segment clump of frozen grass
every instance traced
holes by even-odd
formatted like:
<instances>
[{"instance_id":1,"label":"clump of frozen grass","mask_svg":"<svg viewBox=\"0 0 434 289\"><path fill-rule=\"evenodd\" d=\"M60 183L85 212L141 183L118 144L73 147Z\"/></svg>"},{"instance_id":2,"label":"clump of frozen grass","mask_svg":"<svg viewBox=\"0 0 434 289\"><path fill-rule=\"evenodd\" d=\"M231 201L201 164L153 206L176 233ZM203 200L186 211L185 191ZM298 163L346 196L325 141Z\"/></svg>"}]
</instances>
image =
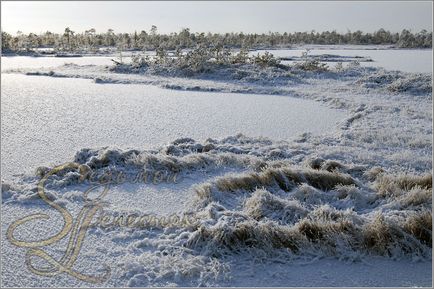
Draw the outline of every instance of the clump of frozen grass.
<instances>
[{"instance_id":1,"label":"clump of frozen grass","mask_svg":"<svg viewBox=\"0 0 434 289\"><path fill-rule=\"evenodd\" d=\"M312 170L308 169L302 170L295 170L288 167L283 167L281 168L267 168L259 173L249 173L241 175L230 175L217 179L215 183L217 188L222 191L231 191L244 190L251 191L259 187L276 187L286 191L288 191L300 184L305 183L316 188L323 190L330 190L339 184L346 185L355 184L355 182L349 175L333 172Z\"/></svg>"},{"instance_id":2,"label":"clump of frozen grass","mask_svg":"<svg viewBox=\"0 0 434 289\"><path fill-rule=\"evenodd\" d=\"M189 238L186 246L192 248L199 248L203 251L215 252L220 248L226 249L232 251L242 250L246 247L253 247L268 250L273 250L273 248L286 248L292 251L298 251L298 244L302 236L295 231L295 229L280 225L272 221L260 222L252 220L237 221L235 215L230 215L211 226L200 226L197 231L193 232Z\"/></svg>"},{"instance_id":3,"label":"clump of frozen grass","mask_svg":"<svg viewBox=\"0 0 434 289\"><path fill-rule=\"evenodd\" d=\"M382 197L395 196L400 196L403 192L407 192L417 187L425 190L432 189L432 176L433 175L429 174L421 176L405 175L394 176L386 175L382 175L377 178L375 186L378 195Z\"/></svg>"},{"instance_id":4,"label":"clump of frozen grass","mask_svg":"<svg viewBox=\"0 0 434 289\"><path fill-rule=\"evenodd\" d=\"M390 250L389 248L395 240L394 240L391 229L388 223L386 223L384 216L378 213L371 222L364 224L362 233L363 237L363 246L369 250L380 255L383 255Z\"/></svg>"},{"instance_id":5,"label":"clump of frozen grass","mask_svg":"<svg viewBox=\"0 0 434 289\"><path fill-rule=\"evenodd\" d=\"M121 172L127 174L127 178L137 176L141 179L147 176L138 174L145 173L152 176L155 173L177 174L178 177L182 177L182 174L194 171L211 170L216 170L220 168L231 168L259 170L265 166L265 162L259 157L247 154L250 151L242 151L235 146L218 146L210 141L204 144L196 143L194 140L186 138L177 140L156 150L146 150L142 151L134 150L121 150L116 148L90 149L83 149L76 153L74 161L79 164L78 168L64 170L53 175L46 184L49 186L65 186L75 184L88 179L101 180L115 176ZM39 167L36 173L41 179L52 168L44 167Z\"/></svg>"},{"instance_id":6,"label":"clump of frozen grass","mask_svg":"<svg viewBox=\"0 0 434 289\"><path fill-rule=\"evenodd\" d=\"M317 169L317 170L321 169L322 164L326 161L325 160L321 158L315 157L317 158L309 158L309 159L305 161L306 166L307 166L313 169Z\"/></svg>"},{"instance_id":7,"label":"clump of frozen grass","mask_svg":"<svg viewBox=\"0 0 434 289\"><path fill-rule=\"evenodd\" d=\"M218 259L199 255L194 255L182 250L166 250L154 252L145 252L138 257L123 263L127 273L125 277L129 280L127 286L130 287L138 287L159 286L163 287L168 286L209 286L210 284L227 279L227 275L230 269L228 265L219 261Z\"/></svg>"},{"instance_id":8,"label":"clump of frozen grass","mask_svg":"<svg viewBox=\"0 0 434 289\"><path fill-rule=\"evenodd\" d=\"M21 189L19 186L9 183L6 182L2 180L1 187L1 195L2 203L5 203L15 199L17 199L18 195Z\"/></svg>"},{"instance_id":9,"label":"clump of frozen grass","mask_svg":"<svg viewBox=\"0 0 434 289\"><path fill-rule=\"evenodd\" d=\"M371 207L377 199L377 195L375 193L364 190L355 186L356 185L342 186L338 185L335 189L337 199L343 202L348 206L353 206L357 210L362 210Z\"/></svg>"},{"instance_id":10,"label":"clump of frozen grass","mask_svg":"<svg viewBox=\"0 0 434 289\"><path fill-rule=\"evenodd\" d=\"M395 257L408 254L421 257L425 256L426 257L430 256L430 249L432 246L431 241L428 246L424 240L429 239L426 234L432 235L431 223L427 225L426 221L431 218L431 213L421 212L413 214L410 221L397 222L391 219L387 219L384 215L378 213L368 222L362 227L362 234L363 238L362 242L362 246L370 252L376 254L384 256Z\"/></svg>"},{"instance_id":11,"label":"clump of frozen grass","mask_svg":"<svg viewBox=\"0 0 434 289\"><path fill-rule=\"evenodd\" d=\"M307 214L307 210L296 200L288 200L280 198L263 189L259 189L254 192L250 198L248 198L244 204L244 212L249 216L257 220L266 218L277 221L284 224L294 223Z\"/></svg>"},{"instance_id":12,"label":"clump of frozen grass","mask_svg":"<svg viewBox=\"0 0 434 289\"><path fill-rule=\"evenodd\" d=\"M384 173L384 169L380 167L376 166L364 172L363 176L369 180L370 181L374 181L377 177L383 173Z\"/></svg>"},{"instance_id":13,"label":"clump of frozen grass","mask_svg":"<svg viewBox=\"0 0 434 289\"><path fill-rule=\"evenodd\" d=\"M420 212L413 213L408 217L404 224L404 229L423 243L428 246L432 247L432 212L429 210L424 210Z\"/></svg>"},{"instance_id":14,"label":"clump of frozen grass","mask_svg":"<svg viewBox=\"0 0 434 289\"><path fill-rule=\"evenodd\" d=\"M208 166L227 165L234 165L248 163L243 156L231 155L224 153L217 156L213 154L205 154L214 148L212 144L201 145L193 141L189 142L176 142L164 147L159 151L141 151L133 150L123 151L116 149L110 149L92 150L84 149L77 153L75 160L76 162L86 164L92 169L96 169L111 166L126 166L130 165L136 167L144 167L155 170L160 169L171 169L177 171L185 169L203 168Z\"/></svg>"},{"instance_id":15,"label":"clump of frozen grass","mask_svg":"<svg viewBox=\"0 0 434 289\"><path fill-rule=\"evenodd\" d=\"M348 220L337 220L339 221L327 220L304 219L296 225L298 232L306 238L308 242L316 243L320 243L325 253L330 250L334 251L332 248L336 243L336 239L339 238L351 239L356 232L356 228L352 222Z\"/></svg>"},{"instance_id":16,"label":"clump of frozen grass","mask_svg":"<svg viewBox=\"0 0 434 289\"><path fill-rule=\"evenodd\" d=\"M399 78L395 80L386 86L387 90L397 93L404 92L410 92L415 94L426 93L432 93L432 77L427 74L417 74L415 75L406 75L405 77Z\"/></svg>"},{"instance_id":17,"label":"clump of frozen grass","mask_svg":"<svg viewBox=\"0 0 434 289\"><path fill-rule=\"evenodd\" d=\"M397 222L378 213L371 217L359 216L350 210L340 211L329 206L325 205L311 211L303 218L294 224L282 225L265 217L259 220L231 211L224 211L214 217L215 221L210 223L202 223L189 237L184 246L199 250L203 253L212 254L220 254L224 252L242 252L248 248L254 248L264 254L272 254L275 249L284 248L296 254L303 254L310 253L345 258L353 256L355 252L362 254L369 254L398 257L406 255L416 255L420 257L430 257L430 235L432 231L430 224L430 212L415 213L411 220Z\"/></svg>"},{"instance_id":18,"label":"clump of frozen grass","mask_svg":"<svg viewBox=\"0 0 434 289\"><path fill-rule=\"evenodd\" d=\"M429 207L431 205L432 201L432 190L430 189L424 189L418 186L415 186L409 191L402 194L397 200L403 208L407 208L412 206L415 207L421 206L425 206Z\"/></svg>"},{"instance_id":19,"label":"clump of frozen grass","mask_svg":"<svg viewBox=\"0 0 434 289\"><path fill-rule=\"evenodd\" d=\"M307 167L316 170L321 170L331 172L337 172L353 174L363 172L366 168L362 166L357 166L355 165L351 166L345 165L341 162L332 159L326 160L317 157L315 158L310 158L305 161L304 164Z\"/></svg>"},{"instance_id":20,"label":"clump of frozen grass","mask_svg":"<svg viewBox=\"0 0 434 289\"><path fill-rule=\"evenodd\" d=\"M399 93L405 92L415 94L415 95L432 93L432 76L429 74L424 74L420 73L416 74L397 71L387 71L383 69L380 69L375 72L363 76L356 82L363 86L369 88L382 88L390 92Z\"/></svg>"},{"instance_id":21,"label":"clump of frozen grass","mask_svg":"<svg viewBox=\"0 0 434 289\"><path fill-rule=\"evenodd\" d=\"M323 203L325 198L327 198L325 194L322 191L315 188L307 184L301 184L301 185L297 187L293 192L292 190L292 197L297 200L303 203L304 204L314 205Z\"/></svg>"}]
</instances>

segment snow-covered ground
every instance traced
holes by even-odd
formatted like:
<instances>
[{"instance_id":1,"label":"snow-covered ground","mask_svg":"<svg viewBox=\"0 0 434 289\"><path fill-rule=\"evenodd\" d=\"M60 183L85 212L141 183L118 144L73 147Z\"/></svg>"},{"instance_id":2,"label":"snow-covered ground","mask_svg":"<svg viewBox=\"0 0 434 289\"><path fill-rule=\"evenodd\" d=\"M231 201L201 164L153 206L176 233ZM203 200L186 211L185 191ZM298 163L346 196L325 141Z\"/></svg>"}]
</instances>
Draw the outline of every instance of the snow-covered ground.
<instances>
[{"instance_id":1,"label":"snow-covered ground","mask_svg":"<svg viewBox=\"0 0 434 289\"><path fill-rule=\"evenodd\" d=\"M255 286L431 286L432 132L432 75L423 61L397 63L413 53L399 50L379 50L397 61L384 60L376 50L332 50L323 54L371 57L374 61L404 72L368 67L348 66L339 71L313 72L239 66L189 78L151 73L126 73L112 70L109 57L86 57L66 59L18 57L2 58L2 145L2 286ZM103 215L112 220L124 216L188 216L188 222L159 223L146 226L102 225ZM128 181L114 182L107 191L97 188L88 195L84 192L91 186L92 176L107 177L110 171L113 177L121 172ZM89 202L99 193L105 195L81 244L79 232L96 203ZM73 166L50 177L43 192L37 186L41 177L52 168L68 161L76 162ZM11 227L16 220L37 213L47 214L47 219L42 219ZM58 240L29 248L28 242L46 239L59 233L64 229L66 234ZM89 283L94 276L103 276L100 283ZM162 171L167 177L165 181L154 179ZM298 55L274 51L281 57Z\"/></svg>"}]
</instances>

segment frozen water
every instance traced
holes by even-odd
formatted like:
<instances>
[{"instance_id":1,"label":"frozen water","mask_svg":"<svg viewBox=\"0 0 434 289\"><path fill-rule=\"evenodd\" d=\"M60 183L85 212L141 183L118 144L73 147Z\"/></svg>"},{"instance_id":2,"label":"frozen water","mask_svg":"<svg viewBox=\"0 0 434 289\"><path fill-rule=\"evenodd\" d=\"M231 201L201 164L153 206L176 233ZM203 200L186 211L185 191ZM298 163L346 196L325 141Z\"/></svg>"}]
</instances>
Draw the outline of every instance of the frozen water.
<instances>
[{"instance_id":1,"label":"frozen water","mask_svg":"<svg viewBox=\"0 0 434 289\"><path fill-rule=\"evenodd\" d=\"M9 69L26 68L37 68L46 67L44 68L57 67L63 65L67 63L73 63L79 65L87 65L91 64L98 65L111 65L114 63L110 60L117 58L115 57L98 56L92 57L93 56L79 57L69 57L65 58L59 57L40 57L18 56L12 57L1 57L1 67L2 71Z\"/></svg>"},{"instance_id":2,"label":"frozen water","mask_svg":"<svg viewBox=\"0 0 434 289\"><path fill-rule=\"evenodd\" d=\"M370 57L374 62L361 62L362 66L382 67L388 70L398 70L408 72L427 73L432 72L432 50L423 49L400 49L398 50L388 49L323 49L325 48L318 49L312 48L309 53L311 55L315 55L328 54L344 56L353 56ZM305 49L281 49L277 50L272 50L269 52L278 57L301 56ZM253 54L262 53L265 51L254 51ZM329 65L333 67L336 63L329 63ZM283 63L293 63L290 61L286 61Z\"/></svg>"},{"instance_id":3,"label":"frozen water","mask_svg":"<svg viewBox=\"0 0 434 289\"><path fill-rule=\"evenodd\" d=\"M333 130L339 120L345 119L346 114L342 111L330 109L314 101L282 96L183 91L162 89L154 86L113 84L96 84L88 80L41 77L8 74L2 76L1 116L2 124L2 178L32 170L38 166L62 162L70 159L75 151L85 147L111 146L141 148L154 147L181 137L191 137L202 141L208 137L219 138L240 133L252 136L263 136L275 139L290 139L306 132L317 134Z\"/></svg>"}]
</instances>

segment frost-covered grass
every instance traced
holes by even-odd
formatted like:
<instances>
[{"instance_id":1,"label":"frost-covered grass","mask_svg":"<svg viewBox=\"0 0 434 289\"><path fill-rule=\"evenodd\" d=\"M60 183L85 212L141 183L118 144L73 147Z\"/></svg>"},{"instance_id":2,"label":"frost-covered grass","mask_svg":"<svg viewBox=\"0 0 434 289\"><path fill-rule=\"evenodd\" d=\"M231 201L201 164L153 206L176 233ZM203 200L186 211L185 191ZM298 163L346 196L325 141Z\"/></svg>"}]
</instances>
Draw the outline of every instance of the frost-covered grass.
<instances>
[{"instance_id":1,"label":"frost-covered grass","mask_svg":"<svg viewBox=\"0 0 434 289\"><path fill-rule=\"evenodd\" d=\"M144 169L148 171L174 171L186 176L204 171L208 173L230 167L238 171L197 185L191 189L196 193L195 203L185 209L200 221L192 226L171 229L151 229L152 234L148 235L148 228L126 232L120 228L101 233L106 243L127 239L121 243L124 258L113 263L120 267L119 274L114 275L116 284L126 286L167 286L180 285L187 286L231 284L230 279L239 269L232 267L232 261L251 256L268 262L286 264L306 259L332 257L354 262L380 256L402 260L431 260L432 229L431 224L432 174L403 174L387 172L388 168L315 158L313 151L297 152L292 145L238 135L221 140L209 140L204 143L198 143L191 139L179 139L157 150L130 150L126 151L109 149L94 150L84 149L78 152L73 160L81 165L79 169L55 176L49 182L48 198L69 207L81 204L81 199L58 193L60 188L65 191L81 182L79 177L88 175L92 172L102 175L111 170L120 170L133 174ZM36 185L38 177L20 184L2 183L3 206L27 206L37 201ZM49 168L38 168L39 175L43 175ZM145 196L136 196L138 201ZM123 243L130 244L124 249Z\"/></svg>"},{"instance_id":2,"label":"frost-covered grass","mask_svg":"<svg viewBox=\"0 0 434 289\"><path fill-rule=\"evenodd\" d=\"M53 176L47 184L49 198L57 203L69 207L82 204L82 199L63 194L78 184L85 183L92 173L101 176L111 172L122 171L132 175L143 170L176 172L186 177L204 172L211 174L225 168L232 168L234 172L199 182L191 188L195 194L193 202L184 209L197 221L189 225L173 228L97 229L89 234L99 234L111 242L129 244L123 251L126 255L115 263L121 268L115 282L128 286L163 286L182 285L186 286L230 284L230 277L235 269L230 267L234 261L249 255L262 260L285 264L306 259L332 257L351 262L358 262L374 257L390 258L407 262L411 260L431 260L432 224L431 204L432 176L430 172L402 174L372 165L317 158L312 151L296 152L291 144L274 142L263 138L251 138L239 135L220 140L209 139L202 144L188 138L179 139L156 150L83 149L76 153L74 160L81 166ZM36 183L48 168L38 168L39 177L30 178L23 184L2 183L3 206L27 206L37 201ZM134 196L138 201L145 196ZM124 208L128 211L134 212L134 208ZM298 154L303 157L289 158Z\"/></svg>"}]
</instances>

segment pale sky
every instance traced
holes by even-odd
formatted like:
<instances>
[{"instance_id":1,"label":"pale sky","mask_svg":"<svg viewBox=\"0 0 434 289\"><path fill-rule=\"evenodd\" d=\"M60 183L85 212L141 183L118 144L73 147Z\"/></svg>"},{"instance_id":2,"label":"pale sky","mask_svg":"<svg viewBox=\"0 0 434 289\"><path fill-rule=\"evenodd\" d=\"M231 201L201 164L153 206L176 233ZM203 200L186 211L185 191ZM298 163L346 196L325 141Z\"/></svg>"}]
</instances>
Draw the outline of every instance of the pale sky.
<instances>
[{"instance_id":1,"label":"pale sky","mask_svg":"<svg viewBox=\"0 0 434 289\"><path fill-rule=\"evenodd\" d=\"M418 33L422 28L432 32L432 1L426 1L386 1L382 2L366 1L362 2L348 1L291 2L281 1L221 1L211 2L199 1L147 2L105 1L81 2L77 1L63 2L46 1L36 2L19 2L1 1L1 30L14 34L19 30L25 33L57 32L62 32L66 26L79 33L94 27L99 33L111 28L118 32L149 31L151 25L156 25L161 33L179 32L183 28L190 28L192 32L230 32L263 33L272 32L317 31L334 30L341 32L360 30L364 32L372 32L381 28L395 32L399 32L405 28Z\"/></svg>"}]
</instances>

